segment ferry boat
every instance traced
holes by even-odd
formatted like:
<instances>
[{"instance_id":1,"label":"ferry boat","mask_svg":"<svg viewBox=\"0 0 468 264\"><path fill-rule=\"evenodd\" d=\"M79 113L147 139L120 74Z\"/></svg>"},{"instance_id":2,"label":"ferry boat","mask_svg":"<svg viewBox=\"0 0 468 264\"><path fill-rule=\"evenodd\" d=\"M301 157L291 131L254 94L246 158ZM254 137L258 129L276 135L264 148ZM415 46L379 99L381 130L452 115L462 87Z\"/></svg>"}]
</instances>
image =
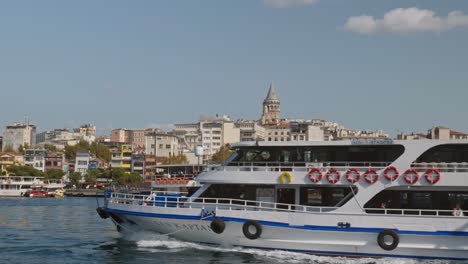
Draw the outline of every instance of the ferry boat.
<instances>
[{"instance_id":1,"label":"ferry boat","mask_svg":"<svg viewBox=\"0 0 468 264\"><path fill-rule=\"evenodd\" d=\"M468 260L468 140L439 141L435 140L396 141L390 140L350 140L330 142L241 142L231 147L236 152L221 166L209 169L195 178L202 186L193 193L154 192L149 195L138 195L106 191L103 206L96 209L102 218L110 218L121 232L152 231L186 241L233 246L303 252L320 255L359 257L385 257Z\"/></svg>"},{"instance_id":2,"label":"ferry boat","mask_svg":"<svg viewBox=\"0 0 468 264\"><path fill-rule=\"evenodd\" d=\"M43 177L27 176L0 176L0 197L2 196L13 197L17 197L24 196L31 191L33 187L38 185L43 184Z\"/></svg>"}]
</instances>

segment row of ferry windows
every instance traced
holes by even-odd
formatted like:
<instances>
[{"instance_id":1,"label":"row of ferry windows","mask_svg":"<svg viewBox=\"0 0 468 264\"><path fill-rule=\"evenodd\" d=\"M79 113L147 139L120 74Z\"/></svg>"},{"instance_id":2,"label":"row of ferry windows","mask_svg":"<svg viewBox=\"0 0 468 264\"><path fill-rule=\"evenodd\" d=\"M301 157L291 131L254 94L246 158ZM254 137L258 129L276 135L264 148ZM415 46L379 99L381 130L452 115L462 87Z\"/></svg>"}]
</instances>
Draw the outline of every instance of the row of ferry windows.
<instances>
[{"instance_id":1,"label":"row of ferry windows","mask_svg":"<svg viewBox=\"0 0 468 264\"><path fill-rule=\"evenodd\" d=\"M367 208L396 209L409 209L432 210L451 210L458 207L462 210L468 210L468 190L462 191L429 191L417 190L413 191L403 190L384 190L371 199L364 207Z\"/></svg>"},{"instance_id":2,"label":"row of ferry windows","mask_svg":"<svg viewBox=\"0 0 468 264\"><path fill-rule=\"evenodd\" d=\"M204 198L215 198L241 200L297 205L324 207L338 207L342 206L348 202L358 190L353 186L353 190L349 187L325 187L309 186L299 188L299 201L296 203L296 190L293 188L279 188L275 189L273 185L212 185L199 197ZM405 214L417 214L417 212L404 210L447 210L447 215L452 215L451 210L457 208L468 213L468 190L450 191L393 190L384 190L376 195L368 202L364 206L368 213L385 213L382 209L386 209L388 213Z\"/></svg>"},{"instance_id":3,"label":"row of ferry windows","mask_svg":"<svg viewBox=\"0 0 468 264\"><path fill-rule=\"evenodd\" d=\"M404 152L404 147L400 145L388 145L384 146L332 146L322 147L318 146L314 147L273 147L251 148L241 148L237 150L232 159L233 162L325 162L336 161L341 162L345 161L352 162L392 162Z\"/></svg>"},{"instance_id":4,"label":"row of ferry windows","mask_svg":"<svg viewBox=\"0 0 468 264\"><path fill-rule=\"evenodd\" d=\"M27 189L32 187L28 185L18 186L20 185L18 185L0 185L0 190L14 190Z\"/></svg>"},{"instance_id":5,"label":"row of ferry windows","mask_svg":"<svg viewBox=\"0 0 468 264\"><path fill-rule=\"evenodd\" d=\"M296 203L296 190L293 188L279 188L275 190L274 186L262 185L212 185L199 197L204 198L217 198L241 200L256 201L286 204L296 204L308 206L331 207L337 207L342 205L352 197L350 187L301 187L299 195L300 199L298 203ZM356 194L357 190L355 187L354 191Z\"/></svg>"},{"instance_id":6,"label":"row of ferry windows","mask_svg":"<svg viewBox=\"0 0 468 264\"><path fill-rule=\"evenodd\" d=\"M275 147L248 148L250 147L239 148L231 158L231 162L327 162L393 162L404 153L404 147L401 145L377 145L375 146L319 146ZM468 162L468 144L444 144L429 149L416 159L416 162L424 162L428 163L433 162L456 162L460 163L464 162Z\"/></svg>"}]
</instances>

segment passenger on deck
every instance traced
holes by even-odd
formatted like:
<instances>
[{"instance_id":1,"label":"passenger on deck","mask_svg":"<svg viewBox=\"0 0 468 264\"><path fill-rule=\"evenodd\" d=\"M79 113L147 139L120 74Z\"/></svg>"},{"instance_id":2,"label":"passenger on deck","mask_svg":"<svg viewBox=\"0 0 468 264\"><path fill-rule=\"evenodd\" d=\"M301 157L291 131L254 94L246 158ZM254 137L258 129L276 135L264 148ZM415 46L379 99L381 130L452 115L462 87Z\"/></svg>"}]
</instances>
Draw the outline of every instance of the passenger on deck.
<instances>
[{"instance_id":1,"label":"passenger on deck","mask_svg":"<svg viewBox=\"0 0 468 264\"><path fill-rule=\"evenodd\" d=\"M453 210L453 216L458 216L456 217L464 216L463 212L460 207L460 204L456 204L456 206Z\"/></svg>"}]
</instances>

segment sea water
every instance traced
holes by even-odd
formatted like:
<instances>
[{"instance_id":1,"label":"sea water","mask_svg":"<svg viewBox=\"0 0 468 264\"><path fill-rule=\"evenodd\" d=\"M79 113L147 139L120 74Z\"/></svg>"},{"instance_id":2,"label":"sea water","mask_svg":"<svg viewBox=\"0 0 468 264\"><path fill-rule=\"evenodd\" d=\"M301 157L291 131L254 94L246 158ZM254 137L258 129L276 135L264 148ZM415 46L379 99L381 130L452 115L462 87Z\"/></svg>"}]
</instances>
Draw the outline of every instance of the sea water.
<instances>
[{"instance_id":1,"label":"sea water","mask_svg":"<svg viewBox=\"0 0 468 264\"><path fill-rule=\"evenodd\" d=\"M96 198L74 198L68 197L63 199L47 198L0 198L0 263L111 263L188 263L192 264L201 263L205 264L218 263L298 263L337 264L416 264L427 263L440 264L444 263L457 264L468 262L430 261L423 261L408 259L385 259L324 257L291 252L210 246L194 243L178 241L167 237L152 233L144 232L123 236L117 232L114 226L109 219L103 220L96 213Z\"/></svg>"}]
</instances>

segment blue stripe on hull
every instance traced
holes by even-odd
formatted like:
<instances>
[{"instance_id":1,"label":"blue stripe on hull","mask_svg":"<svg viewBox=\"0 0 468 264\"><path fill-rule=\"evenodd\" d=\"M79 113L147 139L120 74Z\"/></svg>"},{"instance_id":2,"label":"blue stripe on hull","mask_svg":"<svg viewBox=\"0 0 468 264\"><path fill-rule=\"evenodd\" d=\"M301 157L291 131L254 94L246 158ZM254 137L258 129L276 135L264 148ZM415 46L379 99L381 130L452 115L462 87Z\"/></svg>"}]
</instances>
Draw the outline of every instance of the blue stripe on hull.
<instances>
[{"instance_id":1,"label":"blue stripe on hull","mask_svg":"<svg viewBox=\"0 0 468 264\"><path fill-rule=\"evenodd\" d=\"M370 228L358 227L342 228L334 226L318 226L314 225L296 226L292 226L287 223L267 221L258 220L262 225L278 227L290 228L308 230L324 231L343 232L377 233L379 233L385 229L381 228ZM167 214L147 213L130 211L106 208L107 211L119 214L139 216L148 217L152 217L168 219L195 220L201 220L200 216ZM424 235L447 236L468 236L468 232L460 231L423 231L401 230L394 230L400 234ZM251 219L236 218L228 217L220 217L223 221L230 222L237 222L242 223L247 221ZM211 217L203 220L211 221L215 218Z\"/></svg>"}]
</instances>

